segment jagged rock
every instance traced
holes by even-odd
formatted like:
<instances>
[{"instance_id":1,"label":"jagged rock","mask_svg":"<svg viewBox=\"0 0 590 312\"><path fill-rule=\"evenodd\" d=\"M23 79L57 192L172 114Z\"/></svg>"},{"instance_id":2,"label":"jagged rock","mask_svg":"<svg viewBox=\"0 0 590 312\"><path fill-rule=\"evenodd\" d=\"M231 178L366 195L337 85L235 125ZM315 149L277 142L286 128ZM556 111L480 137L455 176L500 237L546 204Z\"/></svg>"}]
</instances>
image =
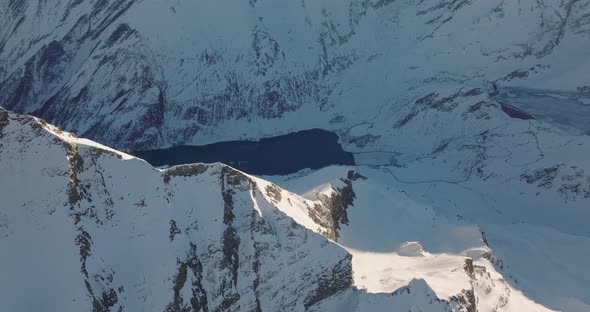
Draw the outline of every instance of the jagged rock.
<instances>
[{"instance_id":1,"label":"jagged rock","mask_svg":"<svg viewBox=\"0 0 590 312\"><path fill-rule=\"evenodd\" d=\"M45 223L41 228L25 226L2 240L20 240L24 234L45 239L67 252L53 254L62 261L78 263L77 267L63 266L54 269L53 260L38 264L38 270L58 270L57 276L67 276L58 292L51 293L55 307L73 304L81 309L100 311L148 309L171 311L237 311L245 307L261 310L284 311L321 306L323 301L351 288L351 256L339 247L295 222L264 196L254 178L222 164L182 166L160 171L139 160L91 142L78 139L66 133L58 133L50 126L30 117L23 117L7 113L9 122L3 131L0 168L11 168L15 161L33 164L38 149L44 151L41 171L34 166L21 172L21 178L28 183L36 183L38 188L56 188L51 193L39 193L39 200L49 206L56 205L52 217L16 194L3 194L4 211L9 221L18 219L24 205L33 215L29 222ZM9 303L3 302L5 308L36 305L37 300L22 302L16 298ZM85 289L71 304L71 292L63 289ZM143 185L142 189L131 194L129 182ZM254 208L257 204L269 207L261 217ZM12 173L3 169L0 181L12 178ZM58 242L51 239L56 232L65 235ZM317 258L316 252L326 255ZM33 243L29 248L40 248ZM198 219L200 227L193 226ZM48 253L40 257L51 257Z\"/></svg>"},{"instance_id":2,"label":"jagged rock","mask_svg":"<svg viewBox=\"0 0 590 312\"><path fill-rule=\"evenodd\" d=\"M232 5L236 16L228 24L229 15L223 14L227 0L206 7L190 2L148 4L132 0L104 1L100 0L80 1L58 0L51 3L3 0L5 9L0 16L0 103L9 109L42 117L68 130L116 147L138 150L219 139L257 138L274 134L275 129L240 127L236 132L231 126L235 121L247 125L282 118L281 132L306 129L312 124L297 117L297 112L317 111L319 124L331 128L345 129L366 121L368 111L398 111L399 103L390 102L393 97L412 98L411 90L425 83L436 82L483 85L489 82L509 84L513 81L548 81L547 76L561 76L560 55L568 55L572 63L587 66L584 59L571 51L583 50L590 31L585 21L590 8L584 1L540 2L526 1L514 3L498 0L488 3L438 0L429 2L348 0L317 6L278 0L277 11L271 4L252 1ZM424 93L417 97L421 107L447 112L458 104L451 95L429 102L436 91ZM355 148L373 148L382 134L363 133L348 143ZM354 97L343 96L343 91L352 89L355 93L376 95L364 105L350 105L359 101ZM223 16L208 28L192 27L195 20L208 20L211 16ZM471 36L471 32L486 33L498 27L512 36ZM420 112L416 110L397 117L397 126L402 126ZM388 83L376 89L358 77L371 77ZM481 87L463 90L465 96L479 96ZM583 92L586 82L574 77L572 82ZM153 19L159 19L167 27L153 27ZM344 116L340 124L329 123L335 116ZM449 40L462 43L457 54L456 46L446 44ZM397 48L383 50L384 41ZM576 40L580 46L572 47L568 40ZM514 29L515 22L529 26Z\"/></svg>"}]
</instances>

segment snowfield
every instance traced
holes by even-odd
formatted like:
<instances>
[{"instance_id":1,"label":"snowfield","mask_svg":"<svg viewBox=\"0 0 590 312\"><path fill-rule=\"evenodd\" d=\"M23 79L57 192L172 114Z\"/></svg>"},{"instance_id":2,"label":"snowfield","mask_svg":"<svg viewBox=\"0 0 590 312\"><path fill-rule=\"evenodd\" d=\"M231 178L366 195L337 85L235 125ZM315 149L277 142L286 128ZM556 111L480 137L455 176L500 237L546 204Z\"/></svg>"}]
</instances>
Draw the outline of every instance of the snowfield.
<instances>
[{"instance_id":1,"label":"snowfield","mask_svg":"<svg viewBox=\"0 0 590 312\"><path fill-rule=\"evenodd\" d=\"M159 171L141 160L62 131L35 118L0 110L0 155L2 204L0 248L5 251L0 264L4 278L1 287L3 307L9 310L54 310L75 311L92 309L115 310L247 310L380 311L401 310L442 311L538 311L551 310L582 311L588 307L586 289L589 273L580 269L588 260L589 237L559 232L551 227L552 220L540 223L485 218L487 206L471 206L471 215L451 214L449 208L431 204L448 194L438 193L435 181L429 186L430 192L417 197L411 184L403 184L378 167L330 167L316 171L306 171L290 176L253 177L221 164L182 165ZM34 299L23 294L36 292ZM520 183L526 192L526 182Z\"/></svg>"},{"instance_id":2,"label":"snowfield","mask_svg":"<svg viewBox=\"0 0 590 312\"><path fill-rule=\"evenodd\" d=\"M588 128L590 93L590 0L535 1L379 0L284 0L216 1L66 0L44 1L0 0L0 310L13 311L478 311L590 311L590 138ZM237 140L254 140L317 128L335 133L343 149L354 156L354 166L333 166L282 176L252 176L221 163L180 165L161 169L119 150L136 151ZM311 148L297 151L311 157L320 152ZM520 115L505 109L508 105L524 111Z\"/></svg>"},{"instance_id":3,"label":"snowfield","mask_svg":"<svg viewBox=\"0 0 590 312\"><path fill-rule=\"evenodd\" d=\"M57 0L51 2L0 0L0 37L0 104L7 109L40 117L64 129L113 147L131 150L146 150L186 144L204 144L232 140L256 139L315 128L343 131L362 125L390 126L378 117L399 115L408 103L429 93L416 93L425 84L434 92L478 88L490 93L493 88L521 87L587 93L590 86L588 79L590 40L590 2L583 0L543 1L356 0L291 1L287 0L217 1ZM360 126L350 133L358 138L348 148L353 149L371 142L380 134Z\"/></svg>"}]
</instances>

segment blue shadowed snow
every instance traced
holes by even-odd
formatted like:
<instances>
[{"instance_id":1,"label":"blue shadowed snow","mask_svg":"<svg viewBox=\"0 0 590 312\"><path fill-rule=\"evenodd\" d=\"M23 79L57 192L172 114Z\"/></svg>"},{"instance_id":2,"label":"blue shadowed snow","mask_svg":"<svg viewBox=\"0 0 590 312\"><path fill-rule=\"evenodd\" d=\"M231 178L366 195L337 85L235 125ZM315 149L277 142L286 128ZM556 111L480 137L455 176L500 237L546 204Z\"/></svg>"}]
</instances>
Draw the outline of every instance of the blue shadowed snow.
<instances>
[{"instance_id":1,"label":"blue shadowed snow","mask_svg":"<svg viewBox=\"0 0 590 312\"><path fill-rule=\"evenodd\" d=\"M552 124L574 135L586 134L590 134L590 93L584 92L556 91L540 90L520 88L503 88L496 97L502 104L502 109L513 118L528 119L532 118L544 121Z\"/></svg>"}]
</instances>

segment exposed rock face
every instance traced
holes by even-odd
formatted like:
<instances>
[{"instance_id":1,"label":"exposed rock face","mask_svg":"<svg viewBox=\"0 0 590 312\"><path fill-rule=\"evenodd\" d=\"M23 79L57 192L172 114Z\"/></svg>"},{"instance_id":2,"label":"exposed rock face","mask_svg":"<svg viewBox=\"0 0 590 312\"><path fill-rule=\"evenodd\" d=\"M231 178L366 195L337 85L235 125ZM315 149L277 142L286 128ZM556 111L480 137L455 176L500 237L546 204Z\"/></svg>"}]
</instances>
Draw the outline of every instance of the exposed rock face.
<instances>
[{"instance_id":1,"label":"exposed rock face","mask_svg":"<svg viewBox=\"0 0 590 312\"><path fill-rule=\"evenodd\" d=\"M352 257L350 255L347 259L343 259L339 264L321 278L314 292L305 299L305 306L310 307L325 299L335 295L350 288L351 288L353 282L352 273L352 267L350 261Z\"/></svg>"},{"instance_id":2,"label":"exposed rock face","mask_svg":"<svg viewBox=\"0 0 590 312\"><path fill-rule=\"evenodd\" d=\"M321 207L330 217L326 227L309 217L311 201L289 192L267 181L250 176L222 164L195 164L157 170L140 160L90 141L77 138L33 117L17 115L0 109L3 127L0 131L0 166L3 209L0 213L0 248L7 253L0 260L0 267L11 267L0 287L3 294L3 307L12 310L29 310L39 306L49 309L108 311L132 311L146 309L161 311L358 311L420 310L429 311L478 311L479 301L495 304L497 311L510 311L524 297L510 294L511 289L486 260L464 259L466 287L449 297L437 296L425 281L415 280L394 292L374 294L356 288L351 253L317 233L336 233L334 225L349 220L347 212L356 197L353 186L370 180L357 172L350 169L331 192L335 205ZM24 289L44 295L26 301L19 300ZM530 301L525 301L525 311L543 311ZM23 196L23 188L36 190ZM18 253L24 243L28 248ZM59 282L61 287L49 287Z\"/></svg>"},{"instance_id":3,"label":"exposed rock face","mask_svg":"<svg viewBox=\"0 0 590 312\"><path fill-rule=\"evenodd\" d=\"M436 217L515 225L519 238L525 229L534 239L509 240L531 252L539 234L588 250L587 227L590 188L588 136L567 136L544 123L507 109L495 96L506 86L577 90L580 98L588 97L590 64L582 51L590 51L590 2L577 0L551 1L429 1L397 0L292 1L284 0L203 3L199 1L71 0L42 1L0 0L0 41L0 105L21 113L30 113L86 137L121 148L137 150L234 139L254 139L310 128L330 129L337 133L346 151L354 152L355 163L380 171L366 176L388 182L437 210L416 224ZM505 247L509 252L469 250L482 258L458 262L454 269L465 280L448 296L439 296L425 281L417 279L392 293L370 294L355 288L350 254L334 243L355 220L351 216L372 204L358 205L363 178L354 172L334 177L331 186L314 201L299 197L274 185L220 164L179 166L160 171L122 153L74 137L32 117L13 114L0 108L0 233L1 267L0 295L6 310L120 311L152 310L169 311L228 311L377 310L380 302L385 310L468 311L543 311L515 289L521 287L535 300L564 311L563 298L573 298L583 305L589 300L582 287L536 289L539 280L529 274L517 247ZM583 253L573 254L582 261L559 261L559 276L573 285L589 276L578 269L586 263ZM554 246L543 246L539 259L563 251ZM26 291L42 295L26 302L18 301ZM493 242L503 231L486 230Z\"/></svg>"},{"instance_id":4,"label":"exposed rock face","mask_svg":"<svg viewBox=\"0 0 590 312\"><path fill-rule=\"evenodd\" d=\"M345 186L333 188L331 194L318 194L318 198L322 204L313 206L313 209L310 209L310 214L317 216L321 214L328 223L320 221L320 224L323 224L330 229L327 236L333 240L337 240L339 235L338 232L340 228L340 225L347 225L349 222L347 211L349 207L353 206L354 199L356 198L353 187L353 181L366 178L353 170L348 171L347 178L340 178L344 185Z\"/></svg>"},{"instance_id":5,"label":"exposed rock face","mask_svg":"<svg viewBox=\"0 0 590 312\"><path fill-rule=\"evenodd\" d=\"M9 119L8 113L6 110L2 109L0 109L0 134L3 128L7 125L8 125Z\"/></svg>"},{"instance_id":6,"label":"exposed rock face","mask_svg":"<svg viewBox=\"0 0 590 312\"><path fill-rule=\"evenodd\" d=\"M512 3L502 0L484 2L464 1L385 1L351 0L318 4L278 0L242 2L219 1L214 4L191 2L166 3L129 0L52 1L44 2L2 0L0 18L0 103L10 110L38 115L65 129L116 147L138 150L189 143L276 135L276 129L246 127L252 124L276 124L271 120L284 119L278 130L282 133L314 127L343 130L367 121L378 111L397 111L399 106L406 105L412 88L426 84L474 85L485 89L491 81L498 84L523 83L533 85L553 80L551 87L585 90L588 83L577 76L563 77L563 69L571 64L584 69L590 66L578 51L588 48L590 29L587 22L590 4L577 0L542 2L530 0ZM421 110L449 111L457 104L451 96L435 100L432 91L420 94L420 106L406 115L397 115L397 126L402 126ZM353 147L370 147L380 134L363 133L350 142ZM471 34L487 34L492 30L511 35L498 37ZM310 120L298 118L302 113L315 115ZM152 24L155 19L161 21L160 26ZM210 16L221 17L212 22Z\"/></svg>"},{"instance_id":7,"label":"exposed rock face","mask_svg":"<svg viewBox=\"0 0 590 312\"><path fill-rule=\"evenodd\" d=\"M529 207L567 204L583 207L589 198L588 166L574 156L587 153L588 142L583 138L564 138L539 120L510 118L502 109L502 103L493 97L502 87L514 85L552 89L569 89L587 93L586 76L578 73L590 71L590 65L581 51L590 50L588 15L590 5L584 1L412 1L375 1L357 0L314 3L279 0L236 3L219 0L214 4L186 1L170 4L159 1L66 1L42 2L0 0L5 9L0 14L0 104L15 111L39 115L67 130L119 148L138 150L181 144L198 144L229 140L255 139L314 127L336 131L345 150L353 153L357 165L382 166L396 181L409 185L447 184L459 186L466 183L475 195L493 196L494 189L510 179L541 192L550 191L559 193L557 202L520 197L516 187L507 190L520 202L497 204L490 212L509 204ZM310 213L332 239L337 239L338 226L347 223L346 205L352 198L327 196L319 206L311 205ZM554 179L550 174L533 182L539 171L560 166ZM73 201L84 194L84 184L71 188ZM166 182L188 168L177 168L178 172L163 175ZM511 36L486 36L490 33L507 33ZM159 20L164 27L156 26L152 21ZM558 229L572 228L561 223ZM222 16L211 22L211 16Z\"/></svg>"},{"instance_id":8,"label":"exposed rock face","mask_svg":"<svg viewBox=\"0 0 590 312\"><path fill-rule=\"evenodd\" d=\"M3 192L3 214L7 214L9 230L3 236L0 246L9 254L13 243L27 241L25 235L33 239L28 247L40 258L53 258L38 245L47 243L69 252L57 255L65 262L78 263L74 266L60 266L58 276L65 276L62 286L54 295L55 307L68 305L69 289L84 289L74 304L82 310L113 311L152 309L163 311L231 311L254 310L291 311L321 305L322 301L352 288L350 255L323 237L297 224L265 198L254 179L222 164L177 167L163 171L155 170L144 162L99 146L88 145L66 134L56 135L55 129L32 118L14 115L0 109L3 122L0 164L3 172L0 182L3 188L17 179L38 190L53 189L49 194L38 191L36 195L24 196ZM34 307L39 301L20 302L15 299L3 308ZM37 264L38 270L54 270L51 260ZM55 231L64 233L59 241L49 238ZM14 270L23 272L22 279L35 278L17 266ZM55 282L49 276L38 285ZM20 220L25 208L30 218ZM45 161L35 162L41 151ZM131 185L142 185L137 190ZM45 234L45 239L34 241Z\"/></svg>"},{"instance_id":9,"label":"exposed rock face","mask_svg":"<svg viewBox=\"0 0 590 312\"><path fill-rule=\"evenodd\" d=\"M317 192L313 195L318 199L314 203L306 205L308 215L311 220L320 227L319 232L332 240L337 241L339 237L339 231L342 225L348 225L349 222L347 210L354 205L354 201L356 197L353 187L353 182L360 179L364 180L367 178L353 170L347 172L347 177L341 178L337 181L337 185L330 185L329 189L322 192Z\"/></svg>"},{"instance_id":10,"label":"exposed rock face","mask_svg":"<svg viewBox=\"0 0 590 312\"><path fill-rule=\"evenodd\" d=\"M536 184L536 186L544 188L551 188L554 180L557 175L559 171L560 165L548 168L539 169L534 171L530 174L524 174L520 177L529 184Z\"/></svg>"},{"instance_id":11,"label":"exposed rock face","mask_svg":"<svg viewBox=\"0 0 590 312\"><path fill-rule=\"evenodd\" d=\"M536 186L540 188L557 191L560 196L567 202L569 201L584 200L590 198L590 176L581 168L575 165L566 166L563 164L550 167L538 169L532 171L521 175L521 178L528 183Z\"/></svg>"}]
</instances>

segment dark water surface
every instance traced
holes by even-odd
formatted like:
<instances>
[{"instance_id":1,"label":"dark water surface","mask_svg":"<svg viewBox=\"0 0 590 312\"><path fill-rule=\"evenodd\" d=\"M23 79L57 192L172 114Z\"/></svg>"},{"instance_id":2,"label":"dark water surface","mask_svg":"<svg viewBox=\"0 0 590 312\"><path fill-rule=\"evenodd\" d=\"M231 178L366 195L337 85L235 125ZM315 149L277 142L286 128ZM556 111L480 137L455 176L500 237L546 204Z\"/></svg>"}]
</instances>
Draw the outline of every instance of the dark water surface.
<instances>
[{"instance_id":1,"label":"dark water surface","mask_svg":"<svg viewBox=\"0 0 590 312\"><path fill-rule=\"evenodd\" d=\"M206 163L221 162L232 166L247 173L262 175L283 175L293 173L306 168L317 169L331 165L354 165L353 154L343 151L336 134L328 131L317 129L312 129L255 141L229 141L200 146L178 146L165 149L132 152L133 154L145 160L154 166L167 166L200 162Z\"/></svg>"},{"instance_id":2,"label":"dark water surface","mask_svg":"<svg viewBox=\"0 0 590 312\"><path fill-rule=\"evenodd\" d=\"M514 118L525 120L529 120L534 119L534 117L528 113L520 109L508 104L501 102L499 102L501 106L502 111L511 117Z\"/></svg>"}]
</instances>

